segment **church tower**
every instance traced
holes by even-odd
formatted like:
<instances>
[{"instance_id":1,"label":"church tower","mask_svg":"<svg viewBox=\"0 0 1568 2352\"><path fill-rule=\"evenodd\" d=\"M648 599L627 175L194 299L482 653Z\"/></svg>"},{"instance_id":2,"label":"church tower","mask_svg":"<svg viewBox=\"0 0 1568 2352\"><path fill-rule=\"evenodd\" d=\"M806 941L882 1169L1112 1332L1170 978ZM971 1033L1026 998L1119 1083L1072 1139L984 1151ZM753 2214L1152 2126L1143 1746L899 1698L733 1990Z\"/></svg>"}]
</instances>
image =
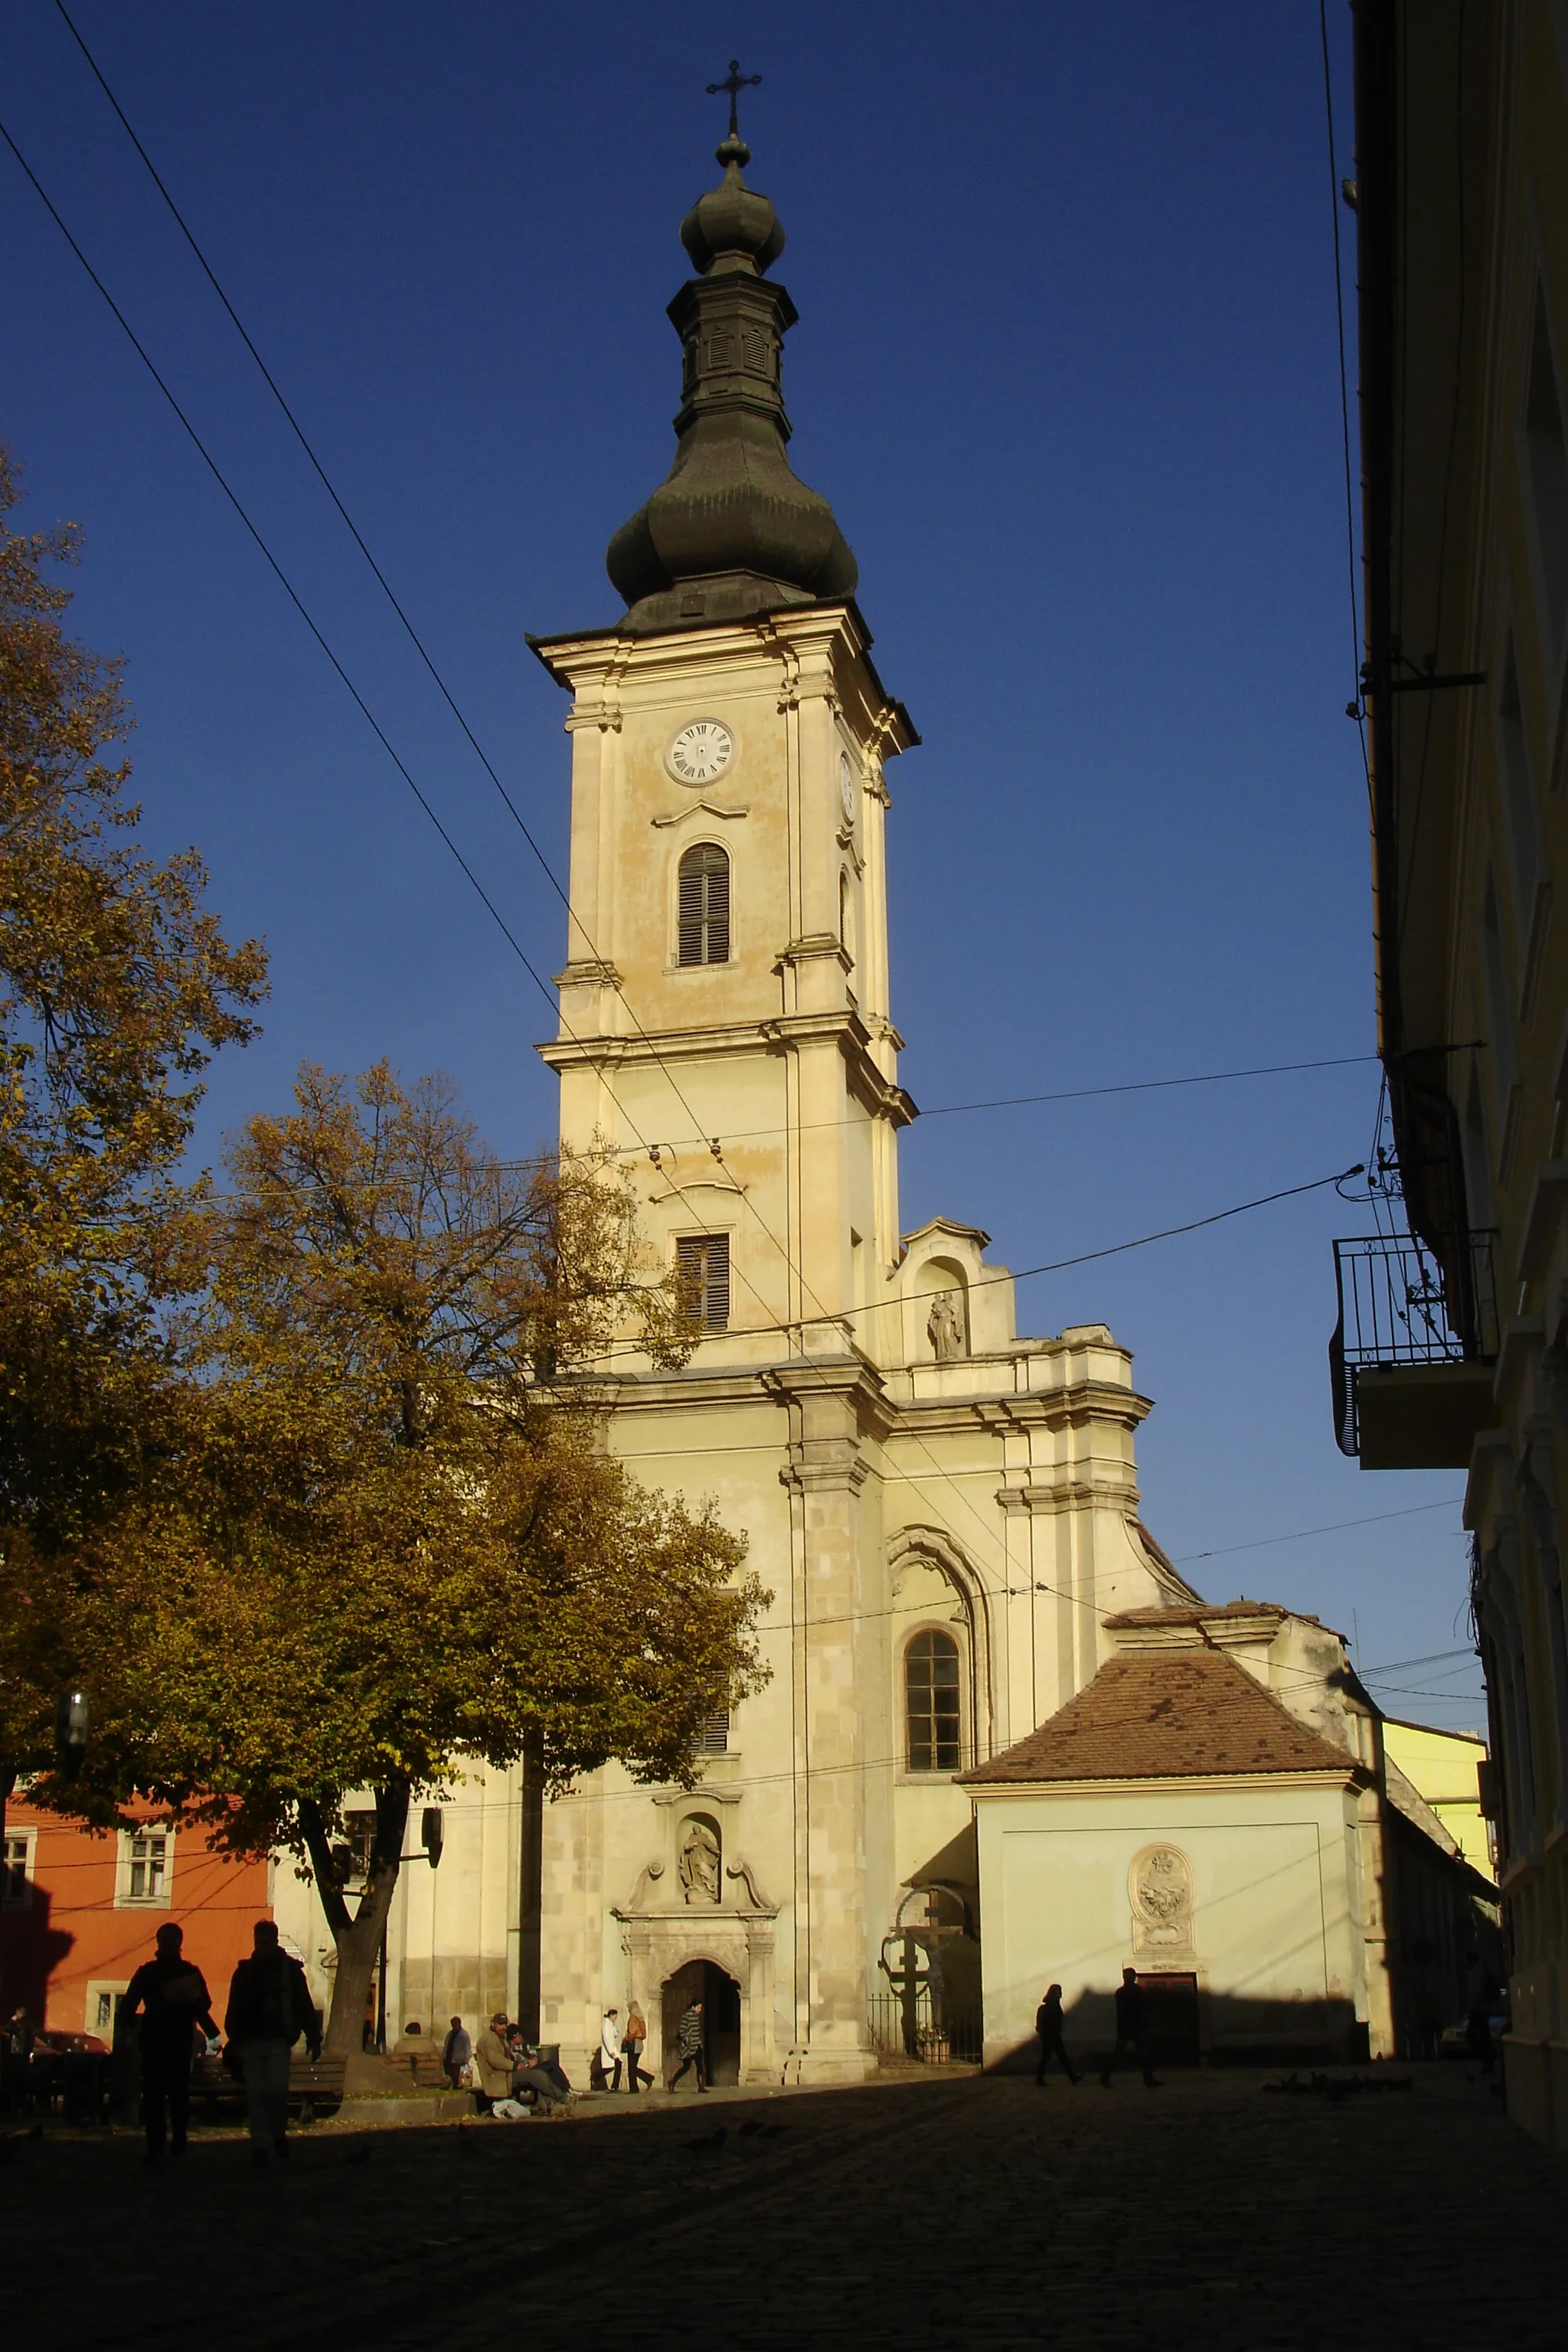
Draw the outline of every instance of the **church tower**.
<instances>
[{"instance_id":1,"label":"church tower","mask_svg":"<svg viewBox=\"0 0 1568 2352\"><path fill-rule=\"evenodd\" d=\"M900 1253L894 1134L914 1113L900 1087L889 1004L883 833L886 761L918 740L903 709L883 691L853 598L858 569L827 503L792 472L782 388L782 341L797 316L786 290L764 275L785 242L773 205L742 177L750 151L734 136L719 148L725 176L682 223L682 240L699 272L668 306L684 353L677 455L668 478L611 540L607 570L630 609L619 629L539 642L535 648L574 698L570 950L561 985L561 1038L546 1055L562 1075L562 1139L581 1148L596 1135L658 1150L659 1233L701 1269L710 1307L727 1291L726 1339L709 1360L770 1361L775 1355L838 1352L855 1339Z\"/></svg>"},{"instance_id":2,"label":"church tower","mask_svg":"<svg viewBox=\"0 0 1568 2352\"><path fill-rule=\"evenodd\" d=\"M645 1234L697 1287L705 1330L680 1373L634 1360L611 1379L610 1444L649 1484L715 1498L773 1595L763 1645L773 1682L714 1732L698 1792L639 1790L615 1766L548 1811L540 1971L545 2036L589 2049L600 2004L638 1998L650 2020L649 2065L689 1996L704 1998L717 2079L846 2080L869 2073L889 2032L951 2036L978 1991L978 1906L970 1803L952 1775L1031 1728L1094 1674L1106 1615L1185 1590L1139 1528L1131 1433L1148 1408L1131 1389L1130 1360L1100 1325L1036 1341L1014 1337L1011 1280L983 1259L987 1235L947 1218L900 1233L897 1135L917 1114L900 1083L889 994L885 851L889 763L920 740L872 664L854 559L828 504L791 469L780 358L795 308L770 272L785 242L773 205L742 176L751 157L731 120L721 178L680 226L694 272L668 308L683 351L676 456L668 477L610 541L607 570L627 609L617 625L530 642L573 702L570 918L558 1038L540 1049L560 1076L563 1144L610 1143L631 1157Z\"/></svg>"}]
</instances>

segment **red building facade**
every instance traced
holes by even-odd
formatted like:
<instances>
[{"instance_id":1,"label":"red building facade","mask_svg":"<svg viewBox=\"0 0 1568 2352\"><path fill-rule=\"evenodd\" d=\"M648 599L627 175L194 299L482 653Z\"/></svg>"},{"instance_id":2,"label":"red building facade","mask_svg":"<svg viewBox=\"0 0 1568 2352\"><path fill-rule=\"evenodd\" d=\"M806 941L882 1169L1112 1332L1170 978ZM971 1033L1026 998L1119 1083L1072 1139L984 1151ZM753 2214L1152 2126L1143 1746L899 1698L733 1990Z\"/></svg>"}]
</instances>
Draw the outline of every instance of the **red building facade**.
<instances>
[{"instance_id":1,"label":"red building facade","mask_svg":"<svg viewBox=\"0 0 1568 2352\"><path fill-rule=\"evenodd\" d=\"M152 1956L156 1930L171 1920L184 1927L185 1955L202 1969L220 2015L232 1969L250 1948L255 1920L271 1916L269 1865L264 1862L237 1863L214 1851L205 1831L190 1821L149 1816L129 1831L97 1832L32 1806L19 1790L6 1805L3 1869L0 1873L0 2016L24 2006L37 2024L110 2039L117 2003L137 1965Z\"/></svg>"}]
</instances>

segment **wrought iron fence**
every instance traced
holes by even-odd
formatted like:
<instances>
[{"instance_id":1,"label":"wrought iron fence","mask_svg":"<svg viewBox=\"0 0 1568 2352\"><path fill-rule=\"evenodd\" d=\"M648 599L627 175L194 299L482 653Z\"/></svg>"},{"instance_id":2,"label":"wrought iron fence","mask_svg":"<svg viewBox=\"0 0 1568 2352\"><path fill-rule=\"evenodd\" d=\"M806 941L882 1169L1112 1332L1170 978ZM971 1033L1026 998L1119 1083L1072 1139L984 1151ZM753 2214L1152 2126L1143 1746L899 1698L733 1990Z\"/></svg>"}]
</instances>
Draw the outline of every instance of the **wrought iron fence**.
<instances>
[{"instance_id":1,"label":"wrought iron fence","mask_svg":"<svg viewBox=\"0 0 1568 2352\"><path fill-rule=\"evenodd\" d=\"M871 2042L880 2056L889 2061L939 2065L952 2063L979 2064L983 2058L983 2022L979 2009L940 1998L934 2013L924 1984L910 2000L898 1992L872 1993L868 2005L868 2027Z\"/></svg>"}]
</instances>

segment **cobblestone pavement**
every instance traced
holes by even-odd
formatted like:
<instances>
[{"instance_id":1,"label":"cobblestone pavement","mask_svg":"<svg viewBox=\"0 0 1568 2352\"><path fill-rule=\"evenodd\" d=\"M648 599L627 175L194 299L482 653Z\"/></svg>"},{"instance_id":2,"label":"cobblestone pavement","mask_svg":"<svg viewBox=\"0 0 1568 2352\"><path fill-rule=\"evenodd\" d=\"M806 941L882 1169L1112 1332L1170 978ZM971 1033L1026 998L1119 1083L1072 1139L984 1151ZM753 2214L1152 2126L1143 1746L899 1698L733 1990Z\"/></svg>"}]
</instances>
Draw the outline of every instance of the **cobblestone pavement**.
<instances>
[{"instance_id":1,"label":"cobblestone pavement","mask_svg":"<svg viewBox=\"0 0 1568 2352\"><path fill-rule=\"evenodd\" d=\"M16 2344L304 2352L583 2346L984 2345L1090 2347L1204 2345L1220 2352L1374 2345L1383 2352L1562 2352L1568 2340L1568 2167L1510 2126L1489 2084L1453 2064L1415 2069L1413 2088L1343 2099L1271 2094L1258 2073L1175 2074L1152 2094L1130 2074L1112 2091L1020 2078L897 2081L848 2091L592 2102L563 2121L416 2130L303 2132L289 2165L255 2174L236 2136L196 2137L184 2166L149 2177L132 2137L8 2139L0 2191L6 2237L5 2307Z\"/></svg>"}]
</instances>

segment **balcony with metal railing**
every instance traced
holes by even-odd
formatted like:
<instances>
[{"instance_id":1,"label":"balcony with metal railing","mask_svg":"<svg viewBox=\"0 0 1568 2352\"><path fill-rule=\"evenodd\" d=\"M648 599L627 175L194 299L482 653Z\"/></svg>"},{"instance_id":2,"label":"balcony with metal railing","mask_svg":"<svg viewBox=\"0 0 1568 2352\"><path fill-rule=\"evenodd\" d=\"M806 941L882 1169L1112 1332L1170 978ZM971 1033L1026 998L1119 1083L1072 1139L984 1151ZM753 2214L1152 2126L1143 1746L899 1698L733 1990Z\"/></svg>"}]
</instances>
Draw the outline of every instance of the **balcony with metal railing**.
<instances>
[{"instance_id":1,"label":"balcony with metal railing","mask_svg":"<svg viewBox=\"0 0 1568 2352\"><path fill-rule=\"evenodd\" d=\"M1339 1312L1330 1351L1336 1441L1367 1468L1467 1466L1475 1433L1489 1423L1499 1329L1491 1234L1465 1234L1439 1252L1409 1233L1339 1239L1333 1244Z\"/></svg>"}]
</instances>

